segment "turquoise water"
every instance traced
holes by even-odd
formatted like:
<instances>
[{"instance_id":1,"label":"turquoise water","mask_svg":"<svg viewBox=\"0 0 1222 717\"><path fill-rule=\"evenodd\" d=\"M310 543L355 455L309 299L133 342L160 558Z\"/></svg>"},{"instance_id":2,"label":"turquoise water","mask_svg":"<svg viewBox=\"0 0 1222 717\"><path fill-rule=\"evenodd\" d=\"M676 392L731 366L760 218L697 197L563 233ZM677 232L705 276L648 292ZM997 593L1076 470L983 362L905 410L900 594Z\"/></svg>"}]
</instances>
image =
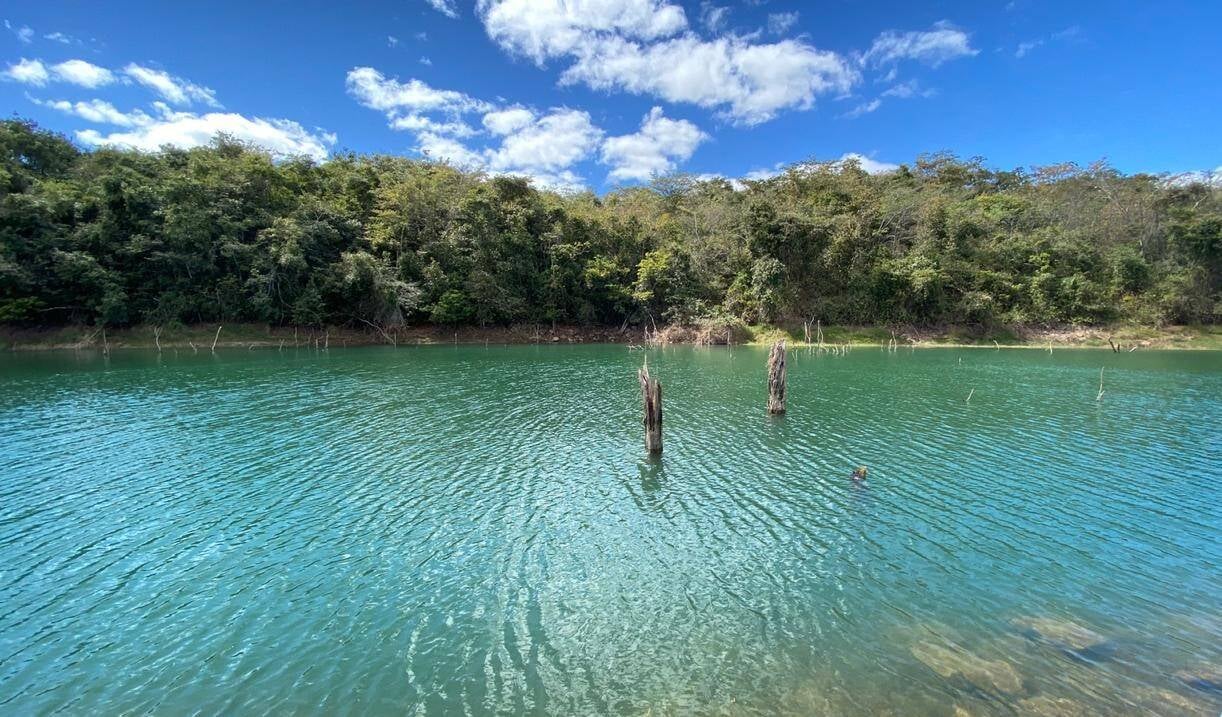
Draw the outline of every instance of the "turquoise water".
<instances>
[{"instance_id":1,"label":"turquoise water","mask_svg":"<svg viewBox=\"0 0 1222 717\"><path fill-rule=\"evenodd\" d=\"M1175 674L1222 664L1222 354L1145 352L856 349L846 356L791 353L788 415L766 417L762 348L672 348L649 352L649 365L664 384L665 453L658 463L644 457L635 371L644 354L614 346L442 347L329 350L10 355L0 363L0 713L317 714L956 714L1218 714L1222 697ZM1076 645L1067 622L1090 631L1089 646ZM870 467L866 486L848 480L859 463Z\"/></svg>"}]
</instances>

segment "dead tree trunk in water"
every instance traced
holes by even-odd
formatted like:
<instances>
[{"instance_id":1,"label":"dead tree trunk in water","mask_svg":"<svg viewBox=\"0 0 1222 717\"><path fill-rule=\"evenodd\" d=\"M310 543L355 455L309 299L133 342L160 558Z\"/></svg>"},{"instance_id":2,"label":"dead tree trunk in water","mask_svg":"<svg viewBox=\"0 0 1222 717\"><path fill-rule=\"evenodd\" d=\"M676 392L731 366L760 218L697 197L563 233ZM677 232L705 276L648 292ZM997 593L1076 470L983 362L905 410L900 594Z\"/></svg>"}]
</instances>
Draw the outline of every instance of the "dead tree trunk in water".
<instances>
[{"instance_id":1,"label":"dead tree trunk in water","mask_svg":"<svg viewBox=\"0 0 1222 717\"><path fill-rule=\"evenodd\" d=\"M768 407L768 414L785 414L786 386L786 348L784 340L774 343L770 351L767 363L768 375L768 390L769 394Z\"/></svg>"},{"instance_id":2,"label":"dead tree trunk in water","mask_svg":"<svg viewBox=\"0 0 1222 717\"><path fill-rule=\"evenodd\" d=\"M660 454L662 450L662 397L661 386L658 380L650 376L646 360L645 365L638 370L638 378L642 394L644 416L643 421L645 428L645 442L647 451L652 454Z\"/></svg>"}]
</instances>

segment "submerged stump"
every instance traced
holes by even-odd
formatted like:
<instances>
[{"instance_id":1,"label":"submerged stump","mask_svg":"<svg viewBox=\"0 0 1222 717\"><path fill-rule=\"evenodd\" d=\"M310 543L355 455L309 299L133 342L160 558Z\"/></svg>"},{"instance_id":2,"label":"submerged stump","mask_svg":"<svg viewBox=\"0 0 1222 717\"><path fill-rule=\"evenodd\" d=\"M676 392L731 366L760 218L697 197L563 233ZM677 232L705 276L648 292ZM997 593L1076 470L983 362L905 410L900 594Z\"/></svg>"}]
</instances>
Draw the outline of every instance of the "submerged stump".
<instances>
[{"instance_id":1,"label":"submerged stump","mask_svg":"<svg viewBox=\"0 0 1222 717\"><path fill-rule=\"evenodd\" d=\"M645 443L647 451L652 454L660 454L662 450L662 399L661 384L657 379L650 376L646 360L645 364L638 372L638 379L641 388L644 414L643 421L645 428Z\"/></svg>"},{"instance_id":2,"label":"submerged stump","mask_svg":"<svg viewBox=\"0 0 1222 717\"><path fill-rule=\"evenodd\" d=\"M785 341L774 342L767 360L768 378L768 413L776 415L784 414L786 410L785 404L786 396L786 350Z\"/></svg>"}]
</instances>

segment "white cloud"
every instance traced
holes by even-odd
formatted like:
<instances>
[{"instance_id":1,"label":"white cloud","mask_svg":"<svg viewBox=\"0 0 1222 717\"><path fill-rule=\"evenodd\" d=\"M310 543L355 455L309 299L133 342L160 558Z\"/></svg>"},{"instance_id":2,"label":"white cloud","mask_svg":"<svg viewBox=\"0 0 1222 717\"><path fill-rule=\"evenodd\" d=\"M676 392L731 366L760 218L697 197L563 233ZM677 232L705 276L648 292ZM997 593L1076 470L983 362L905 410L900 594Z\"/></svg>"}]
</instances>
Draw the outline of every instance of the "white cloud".
<instances>
[{"instance_id":1,"label":"white cloud","mask_svg":"<svg viewBox=\"0 0 1222 717\"><path fill-rule=\"evenodd\" d=\"M49 72L41 61L22 58L17 62L11 64L3 74L8 79L22 83L41 87L46 85L50 78Z\"/></svg>"},{"instance_id":2,"label":"white cloud","mask_svg":"<svg viewBox=\"0 0 1222 717\"><path fill-rule=\"evenodd\" d=\"M126 132L118 132L105 135L95 130L78 131L76 136L81 142L92 145L116 146L146 151L156 151L165 145L186 148L208 145L219 132L258 145L278 157L307 156L317 161L326 159L329 145L334 143L335 135L326 133L312 133L293 121L281 119L250 118L234 113L211 113L200 115L188 112L172 112Z\"/></svg>"},{"instance_id":3,"label":"white cloud","mask_svg":"<svg viewBox=\"0 0 1222 717\"><path fill-rule=\"evenodd\" d=\"M44 39L68 45L73 44L81 44L79 40L71 36L61 32L55 32L44 35Z\"/></svg>"},{"instance_id":4,"label":"white cloud","mask_svg":"<svg viewBox=\"0 0 1222 717\"><path fill-rule=\"evenodd\" d=\"M39 60L31 60L23 58L19 62L11 64L3 75L12 80L37 86L44 86L50 81L61 81L92 89L113 83L116 77L110 70L79 59L70 60L48 67Z\"/></svg>"},{"instance_id":5,"label":"white cloud","mask_svg":"<svg viewBox=\"0 0 1222 717\"><path fill-rule=\"evenodd\" d=\"M358 67L349 71L346 79L347 91L364 106L387 113L392 118L400 113L412 114L430 111L442 111L454 113L491 109L490 104L476 100L461 92L435 89L420 80L412 79L405 83L386 77L372 67Z\"/></svg>"},{"instance_id":6,"label":"white cloud","mask_svg":"<svg viewBox=\"0 0 1222 717\"><path fill-rule=\"evenodd\" d=\"M746 172L741 179L753 181L763 181L777 176L784 171L784 163L777 163L771 168L759 168Z\"/></svg>"},{"instance_id":7,"label":"white cloud","mask_svg":"<svg viewBox=\"0 0 1222 717\"><path fill-rule=\"evenodd\" d=\"M525 127L534 121L535 116L533 112L523 107L512 107L506 109L489 112L485 114L482 121L484 126L492 133L498 135L507 135Z\"/></svg>"},{"instance_id":8,"label":"white cloud","mask_svg":"<svg viewBox=\"0 0 1222 717\"><path fill-rule=\"evenodd\" d=\"M479 7L487 34L507 51L530 57L540 65L548 58L572 54L594 36L611 34L628 38L648 40L671 36L687 28L686 16L681 6L657 0L480 0Z\"/></svg>"},{"instance_id":9,"label":"white cloud","mask_svg":"<svg viewBox=\"0 0 1222 717\"><path fill-rule=\"evenodd\" d=\"M709 108L725 107L724 113L738 123L752 125L772 119L780 110L791 108L806 109L813 105L815 95L846 91L859 80L859 74L837 54L816 49L799 41L787 40L771 44L752 44L734 36L706 42L689 35L644 46L619 38L610 38L589 44L562 77L562 83L584 83L597 90L619 89L635 93L654 95L673 102L686 102Z\"/></svg>"},{"instance_id":10,"label":"white cloud","mask_svg":"<svg viewBox=\"0 0 1222 717\"><path fill-rule=\"evenodd\" d=\"M860 104L842 115L842 117L849 118L856 118L875 111L880 107L882 103L881 99L876 98L868 102Z\"/></svg>"},{"instance_id":11,"label":"white cloud","mask_svg":"<svg viewBox=\"0 0 1222 717\"><path fill-rule=\"evenodd\" d=\"M598 145L604 133L592 123L588 112L556 107L541 117L524 108L510 108L506 110L490 112L485 116L485 127L502 138L499 145L482 149L472 148L452 137L438 132L423 131L418 134L418 150L430 158L445 161L466 169L483 169L494 174L526 176L541 187L553 189L580 189L585 182L572 170L573 166L589 157Z\"/></svg>"},{"instance_id":12,"label":"white cloud","mask_svg":"<svg viewBox=\"0 0 1222 717\"><path fill-rule=\"evenodd\" d=\"M792 12L770 13L767 18L767 27L769 32L777 35L781 35L789 31L797 22L799 18L799 12L794 11Z\"/></svg>"},{"instance_id":13,"label":"white cloud","mask_svg":"<svg viewBox=\"0 0 1222 717\"><path fill-rule=\"evenodd\" d=\"M932 89L924 89L917 80L910 80L895 85L882 92L882 96L903 99L918 97L928 98L936 95L936 91Z\"/></svg>"},{"instance_id":14,"label":"white cloud","mask_svg":"<svg viewBox=\"0 0 1222 717\"><path fill-rule=\"evenodd\" d=\"M730 10L728 7L718 6L708 0L704 0L701 4L700 16L701 22L707 31L712 32L716 32L722 29L726 24Z\"/></svg>"},{"instance_id":15,"label":"white cloud","mask_svg":"<svg viewBox=\"0 0 1222 717\"><path fill-rule=\"evenodd\" d=\"M936 23L932 30L900 33L888 30L877 37L868 51L860 58L863 64L880 66L904 60L916 60L935 67L949 60L978 54L978 50L972 49L967 33L952 26L945 21Z\"/></svg>"},{"instance_id":16,"label":"white cloud","mask_svg":"<svg viewBox=\"0 0 1222 717\"><path fill-rule=\"evenodd\" d=\"M109 70L79 59L72 59L52 66L51 70L57 79L91 89L110 84L115 81L114 74Z\"/></svg>"},{"instance_id":17,"label":"white cloud","mask_svg":"<svg viewBox=\"0 0 1222 717\"><path fill-rule=\"evenodd\" d=\"M455 20L458 16L455 6L454 0L426 0L434 9Z\"/></svg>"},{"instance_id":18,"label":"white cloud","mask_svg":"<svg viewBox=\"0 0 1222 717\"><path fill-rule=\"evenodd\" d=\"M431 159L448 162L460 168L473 170L482 168L485 164L485 160L483 156L455 139L430 132L423 132L418 135L418 144L417 149L423 154Z\"/></svg>"},{"instance_id":19,"label":"white cloud","mask_svg":"<svg viewBox=\"0 0 1222 717\"><path fill-rule=\"evenodd\" d=\"M434 88L416 79L404 81L387 77L371 67L353 68L347 75L348 92L362 105L386 114L391 128L416 134L416 149L430 158L468 169L482 170L494 174L527 176L540 186L551 188L578 188L584 180L574 172L576 165L589 159L602 147L601 161L613 167L612 176L617 179L646 178L652 173L671 170L677 162L688 159L706 135L688 121L667 119L658 107L644 118L639 132L603 141L604 133L584 110L558 107L544 113L519 105L495 105L457 91ZM474 128L468 119L478 115L480 123Z\"/></svg>"},{"instance_id":20,"label":"white cloud","mask_svg":"<svg viewBox=\"0 0 1222 717\"><path fill-rule=\"evenodd\" d=\"M440 122L421 115L409 114L393 118L389 124L392 129L450 135L458 137L472 136L476 131L471 126L464 122L456 120L454 121Z\"/></svg>"},{"instance_id":21,"label":"white cloud","mask_svg":"<svg viewBox=\"0 0 1222 717\"><path fill-rule=\"evenodd\" d=\"M709 137L694 124L685 120L675 120L664 117L661 107L655 107L643 118L639 132L631 134L607 138L602 144L600 161L613 167L608 177L614 181L633 180L644 181L657 174L661 174L674 170L677 163L689 159L697 147Z\"/></svg>"},{"instance_id":22,"label":"white cloud","mask_svg":"<svg viewBox=\"0 0 1222 717\"><path fill-rule=\"evenodd\" d=\"M419 59L419 63L426 66L430 66L433 64L430 58L426 56L421 56Z\"/></svg>"},{"instance_id":23,"label":"white cloud","mask_svg":"<svg viewBox=\"0 0 1222 717\"><path fill-rule=\"evenodd\" d=\"M654 0L482 0L479 6L487 34L506 51L531 58L541 65L548 58L564 57L573 61L562 75L561 84L582 83L599 90L619 90L720 109L734 121L748 125L766 121L785 108L810 108L817 94L846 91L861 78L857 70L836 53L819 50L803 42L791 40L759 45L747 38L730 36L704 41L690 32L681 6Z\"/></svg>"},{"instance_id":24,"label":"white cloud","mask_svg":"<svg viewBox=\"0 0 1222 717\"><path fill-rule=\"evenodd\" d=\"M1203 184L1210 187L1222 188L1222 164L1212 170L1198 170L1164 175L1164 183L1169 186L1177 186L1182 187L1194 184Z\"/></svg>"},{"instance_id":25,"label":"white cloud","mask_svg":"<svg viewBox=\"0 0 1222 717\"><path fill-rule=\"evenodd\" d=\"M36 104L77 116L92 122L128 127L143 126L154 122L153 118L141 110L134 110L129 113L125 113L114 107L111 103L98 99L94 99L86 101L70 102L65 100L45 101L29 98Z\"/></svg>"},{"instance_id":26,"label":"white cloud","mask_svg":"<svg viewBox=\"0 0 1222 717\"><path fill-rule=\"evenodd\" d=\"M769 168L762 168L750 171L743 175L744 180L760 181L770 179L781 175L789 169L799 173L814 171L825 171L829 169L836 171L842 171L848 166L854 164L869 174L884 174L892 172L898 169L899 165L879 161L858 153L850 152L842 155L839 159L831 161L800 163L787 167L782 163L778 163Z\"/></svg>"},{"instance_id":27,"label":"white cloud","mask_svg":"<svg viewBox=\"0 0 1222 717\"><path fill-rule=\"evenodd\" d=\"M4 27L14 34L23 44L31 44L35 31L28 26L14 27L8 20L4 20Z\"/></svg>"},{"instance_id":28,"label":"white cloud","mask_svg":"<svg viewBox=\"0 0 1222 717\"><path fill-rule=\"evenodd\" d=\"M506 136L500 147L489 152L488 167L495 172L532 174L541 171L552 173L567 168L589 156L602 138L602 130L593 125L589 114L585 111L557 108L526 126Z\"/></svg>"},{"instance_id":29,"label":"white cloud","mask_svg":"<svg viewBox=\"0 0 1222 717\"><path fill-rule=\"evenodd\" d=\"M220 107L212 89L197 85L182 78L172 76L166 72L131 63L122 70L130 78L156 92L165 99L174 104L185 105L198 101L210 106Z\"/></svg>"},{"instance_id":30,"label":"white cloud","mask_svg":"<svg viewBox=\"0 0 1222 717\"><path fill-rule=\"evenodd\" d=\"M1021 59L1035 49L1044 44L1044 40L1037 40L1033 41L1019 43L1015 52L1015 57Z\"/></svg>"},{"instance_id":31,"label":"white cloud","mask_svg":"<svg viewBox=\"0 0 1222 717\"><path fill-rule=\"evenodd\" d=\"M1014 55L1016 59L1021 59L1036 49L1050 43L1059 43L1063 41L1072 41L1080 34L1080 28L1075 25L1058 32L1053 33L1045 38L1037 38L1032 40L1019 43L1016 48Z\"/></svg>"},{"instance_id":32,"label":"white cloud","mask_svg":"<svg viewBox=\"0 0 1222 717\"><path fill-rule=\"evenodd\" d=\"M845 153L838 161L838 165L842 168L851 163L856 163L861 169L869 174L883 174L892 172L898 169L899 165L878 161L858 153Z\"/></svg>"}]
</instances>

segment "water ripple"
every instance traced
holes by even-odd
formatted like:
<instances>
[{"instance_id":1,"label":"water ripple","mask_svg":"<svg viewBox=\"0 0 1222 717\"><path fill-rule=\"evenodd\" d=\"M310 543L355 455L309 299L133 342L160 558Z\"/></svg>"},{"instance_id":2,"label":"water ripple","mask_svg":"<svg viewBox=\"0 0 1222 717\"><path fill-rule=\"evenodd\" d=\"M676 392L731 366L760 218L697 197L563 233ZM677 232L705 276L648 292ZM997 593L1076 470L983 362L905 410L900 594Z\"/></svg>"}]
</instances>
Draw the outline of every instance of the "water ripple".
<instances>
[{"instance_id":1,"label":"water ripple","mask_svg":"<svg viewBox=\"0 0 1222 717\"><path fill-rule=\"evenodd\" d=\"M6 713L781 714L1011 714L1054 707L1103 714L1217 714L1220 695L1192 689L1174 674L1221 663L1222 445L1216 426L1222 395L1222 367L1214 354L855 350L847 356L791 353L789 414L764 416L763 350L671 348L650 353L650 366L666 388L666 451L660 462L644 458L634 372L642 354L617 347L423 347L164 356L135 353L0 358L0 710ZM1048 630L1088 629L1107 642L1085 651L1021 627L1032 615ZM858 463L871 469L865 486L847 479ZM1096 401L1099 367L1105 367L1105 397Z\"/></svg>"}]
</instances>

